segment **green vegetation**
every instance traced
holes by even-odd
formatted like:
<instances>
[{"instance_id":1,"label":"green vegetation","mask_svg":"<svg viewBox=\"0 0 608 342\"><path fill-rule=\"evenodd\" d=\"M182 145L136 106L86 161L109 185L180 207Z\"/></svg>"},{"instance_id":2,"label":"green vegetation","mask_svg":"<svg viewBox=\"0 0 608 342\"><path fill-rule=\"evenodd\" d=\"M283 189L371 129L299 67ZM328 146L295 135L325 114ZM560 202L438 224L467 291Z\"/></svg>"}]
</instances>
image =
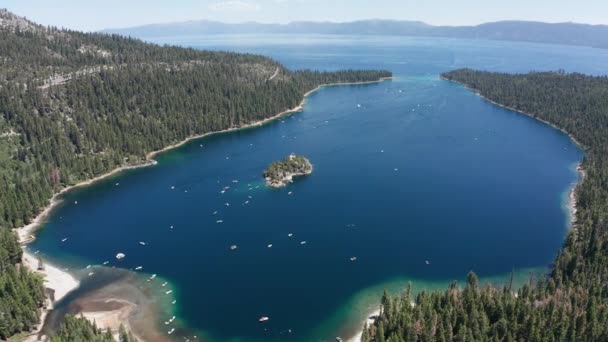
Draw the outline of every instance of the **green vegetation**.
<instances>
[{"instance_id":1,"label":"green vegetation","mask_svg":"<svg viewBox=\"0 0 608 342\"><path fill-rule=\"evenodd\" d=\"M115 342L112 333L109 329L104 331L98 329L95 323L92 323L83 318L77 318L73 316L66 316L58 333L50 338L50 342L80 342L84 341L91 342ZM133 337L131 333L126 331L125 328L121 324L119 331L119 342L135 342L138 340Z\"/></svg>"},{"instance_id":2,"label":"green vegetation","mask_svg":"<svg viewBox=\"0 0 608 342\"><path fill-rule=\"evenodd\" d=\"M275 187L281 187L292 181L293 177L298 176L307 175L312 172L312 166L310 162L307 158L293 154L281 161L276 161L269 165L269 166L263 173L268 185Z\"/></svg>"},{"instance_id":3,"label":"green vegetation","mask_svg":"<svg viewBox=\"0 0 608 342\"><path fill-rule=\"evenodd\" d=\"M111 35L83 33L42 27L29 23L29 29L0 29L0 161L0 226L17 227L27 223L46 205L53 194L64 187L105 173L119 166L142 163L149 152L158 150L191 136L249 124L297 106L306 92L326 83L373 81L391 74L385 71L346 71L334 72L290 71L271 59L247 54L199 51L193 49L147 44L137 40ZM278 69L278 76L271 78Z\"/></svg>"},{"instance_id":4,"label":"green vegetation","mask_svg":"<svg viewBox=\"0 0 608 342\"><path fill-rule=\"evenodd\" d=\"M26 268L21 266L22 251L15 235L7 229L0 229L0 340L4 340L13 335L20 332L32 330L39 322L39 313L38 309L44 304L44 290L42 280L40 277L32 273Z\"/></svg>"},{"instance_id":5,"label":"green vegetation","mask_svg":"<svg viewBox=\"0 0 608 342\"><path fill-rule=\"evenodd\" d=\"M44 300L42 281L20 266L21 250L14 236L5 228L18 227L28 223L49 201L53 194L68 186L106 173L120 166L141 164L146 161L147 154L195 135L246 125L269 117L298 105L306 92L324 83L375 81L391 75L388 71L350 70L334 72L290 71L273 60L256 55L205 51L169 46L160 46L114 35L83 33L38 25L0 9L0 235L0 339L31 329L39 321L38 310ZM83 341L85 335L102 341L104 335L80 320L69 320L56 341Z\"/></svg>"},{"instance_id":6,"label":"green vegetation","mask_svg":"<svg viewBox=\"0 0 608 342\"><path fill-rule=\"evenodd\" d=\"M608 77L594 77L585 75L547 72L518 75L485 72L463 69L441 75L446 79L462 83L492 101L529 114L565 130L587 148L587 154L582 165L587 174L583 183L576 188L577 202L576 224L569 234L552 268L550 276L529 283L515 293L508 287L498 289L491 287L479 288L476 276L470 273L465 289L459 289L454 282L446 292L419 293L411 302L409 289L400 297L383 296L381 314L374 324L364 330L363 341L391 342L402 341L608 341L608 233L607 226L608 204Z\"/></svg>"}]
</instances>

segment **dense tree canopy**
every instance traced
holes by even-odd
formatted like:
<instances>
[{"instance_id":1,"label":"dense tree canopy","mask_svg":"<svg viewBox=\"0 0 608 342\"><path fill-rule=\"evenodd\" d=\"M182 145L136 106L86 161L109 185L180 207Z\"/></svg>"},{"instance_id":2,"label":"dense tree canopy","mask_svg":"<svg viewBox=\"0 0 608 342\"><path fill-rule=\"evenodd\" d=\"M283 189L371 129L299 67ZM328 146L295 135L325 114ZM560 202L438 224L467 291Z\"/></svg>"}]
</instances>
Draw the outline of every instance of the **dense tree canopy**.
<instances>
[{"instance_id":1,"label":"dense tree canopy","mask_svg":"<svg viewBox=\"0 0 608 342\"><path fill-rule=\"evenodd\" d=\"M394 298L385 293L382 302L382 312L373 325L365 329L362 341L608 341L608 229L606 220L608 213L608 77L596 77L560 72L531 73L518 75L485 72L463 69L441 75L446 79L461 83L492 101L523 112L550 123L568 132L588 150L582 165L586 173L585 181L576 188L577 202L576 224L570 232L547 278L526 285L515 293L508 288L498 289L491 287L479 288L476 276L470 273L466 288L460 289L453 283L446 292L419 293L413 300L408 290L402 296Z\"/></svg>"},{"instance_id":2,"label":"dense tree canopy","mask_svg":"<svg viewBox=\"0 0 608 342\"><path fill-rule=\"evenodd\" d=\"M392 75L387 71L351 70L334 72L290 71L271 59L255 55L206 51L170 46L160 46L121 36L79 32L38 25L0 9L0 271L0 339L31 329L38 321L38 308L42 305L44 297L41 279L18 265L21 261L21 250L14 235L2 228L19 227L31 221L49 201L53 194L68 186L108 172L120 166L140 164L146 161L147 154L195 135L241 126L261 120L297 106L306 92L326 83L373 81ZM105 335L97 333L97 329L77 320L69 320L54 341L81 341L84 336L96 336L95 340L104 341Z\"/></svg>"}]
</instances>

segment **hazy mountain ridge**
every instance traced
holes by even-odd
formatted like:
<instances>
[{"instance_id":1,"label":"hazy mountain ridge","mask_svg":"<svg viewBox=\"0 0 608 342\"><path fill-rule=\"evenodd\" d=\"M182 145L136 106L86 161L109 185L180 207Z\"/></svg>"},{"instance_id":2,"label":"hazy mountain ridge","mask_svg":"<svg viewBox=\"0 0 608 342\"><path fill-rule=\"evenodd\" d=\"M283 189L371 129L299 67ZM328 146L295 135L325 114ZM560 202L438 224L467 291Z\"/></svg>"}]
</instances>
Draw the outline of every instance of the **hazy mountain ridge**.
<instances>
[{"instance_id":1,"label":"hazy mountain ridge","mask_svg":"<svg viewBox=\"0 0 608 342\"><path fill-rule=\"evenodd\" d=\"M268 24L252 22L231 24L205 20L174 23L155 24L119 29L107 29L102 32L123 34L141 38L161 37L202 34L328 34L347 35L384 35L459 38L472 39L502 40L587 46L599 48L608 48L608 25L595 25L572 23L549 23L526 21L504 21L487 23L474 26L435 26L417 21L366 20L342 23L301 21L287 24Z\"/></svg>"}]
</instances>

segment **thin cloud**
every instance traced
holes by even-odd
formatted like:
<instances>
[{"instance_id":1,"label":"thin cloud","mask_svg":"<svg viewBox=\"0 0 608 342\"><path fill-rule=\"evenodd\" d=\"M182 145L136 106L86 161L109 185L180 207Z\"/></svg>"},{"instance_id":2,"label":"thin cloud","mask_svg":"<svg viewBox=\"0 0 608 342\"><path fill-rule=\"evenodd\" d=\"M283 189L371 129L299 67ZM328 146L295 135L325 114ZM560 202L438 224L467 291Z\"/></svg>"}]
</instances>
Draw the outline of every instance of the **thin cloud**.
<instances>
[{"instance_id":1,"label":"thin cloud","mask_svg":"<svg viewBox=\"0 0 608 342\"><path fill-rule=\"evenodd\" d=\"M260 5L257 3L243 1L237 0L228 0L226 1L222 1L210 4L208 9L215 11L224 11L241 12L245 12L256 11L260 9Z\"/></svg>"}]
</instances>

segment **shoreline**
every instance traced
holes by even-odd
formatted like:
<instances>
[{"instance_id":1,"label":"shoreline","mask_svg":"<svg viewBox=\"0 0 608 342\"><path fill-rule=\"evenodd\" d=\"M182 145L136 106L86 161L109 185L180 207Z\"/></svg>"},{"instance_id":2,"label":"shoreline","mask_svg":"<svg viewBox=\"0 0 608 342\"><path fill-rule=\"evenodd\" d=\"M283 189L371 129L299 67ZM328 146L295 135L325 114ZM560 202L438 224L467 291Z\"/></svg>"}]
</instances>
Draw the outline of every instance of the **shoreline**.
<instances>
[{"instance_id":1,"label":"shoreline","mask_svg":"<svg viewBox=\"0 0 608 342\"><path fill-rule=\"evenodd\" d=\"M227 133L250 128L259 127L288 115L302 111L309 96L314 93L326 87L374 84L394 79L392 77L384 77L374 81L356 82L343 82L323 84L305 93L300 103L295 107L278 113L267 118L237 127L190 136L177 143L170 145L159 150L147 153L144 161L135 164L119 166L108 172L90 179L65 187L51 197L48 205L42 209L38 215L28 224L14 229L22 246L23 252L23 259L22 264L33 272L43 276L45 287L54 291L54 300L47 298L47 308L41 308L40 323L36 330L27 335L24 341L36 341L49 312L53 310L53 304L61 299L80 285L80 281L67 271L62 270L55 265L44 262L44 270L38 271L38 257L25 249L25 245L35 240L35 234L55 208L62 203L61 196L70 191L82 187L88 186L127 170L142 168L159 164L154 158L160 154L184 145L191 141L213 135ZM126 309L90 312L82 312L83 316L90 321L95 321L99 318L109 326L97 323L99 328L112 328L115 323L123 322L124 317L129 315L133 308L128 305ZM135 335L131 326L125 326L128 330Z\"/></svg>"},{"instance_id":2,"label":"shoreline","mask_svg":"<svg viewBox=\"0 0 608 342\"><path fill-rule=\"evenodd\" d=\"M451 80L440 75L440 79L461 85L468 90L472 92L478 96L486 101L503 108L530 117L551 127L560 131L565 134L581 149L586 152L588 151L588 148L577 140L572 134L554 124L536 116L534 114L498 103L484 96L478 91L461 82L455 80Z\"/></svg>"},{"instance_id":3,"label":"shoreline","mask_svg":"<svg viewBox=\"0 0 608 342\"><path fill-rule=\"evenodd\" d=\"M489 103L514 112L534 119L542 123L560 131L568 136L571 141L575 143L575 145L585 152L588 152L588 148L577 140L572 134L554 124L527 112L498 103L484 96L478 91L461 82L440 76L440 79L460 85ZM576 220L577 207L576 207L578 199L576 193L579 185L583 183L586 177L586 172L582 165L582 161L578 161L576 168L576 172L578 173L578 180L574 183L569 191L567 207L569 212L569 229L575 228Z\"/></svg>"},{"instance_id":4,"label":"shoreline","mask_svg":"<svg viewBox=\"0 0 608 342\"><path fill-rule=\"evenodd\" d=\"M486 101L492 103L492 104L517 113L525 115L558 130L565 134L581 149L586 152L589 150L581 143L571 134L565 130L547 121L535 116L534 115L496 102L484 96L474 89L461 82L448 79L440 75L440 79L446 81L455 83L464 87ZM580 160L576 166L576 171L578 174L578 180L574 183L569 191L568 196L567 208L569 212L569 229L574 229L576 224L577 202L578 200L576 192L579 186L586 179L586 172L582 166L582 162ZM369 325L374 323L375 319L373 318L379 316L380 310L376 310L368 315L366 320L362 323ZM361 342L363 328L356 335L345 341L349 342Z\"/></svg>"},{"instance_id":5,"label":"shoreline","mask_svg":"<svg viewBox=\"0 0 608 342\"><path fill-rule=\"evenodd\" d=\"M28 334L24 340L25 342L34 341L38 341L38 336L42 330L47 316L54 308L54 304L66 296L70 292L75 289L80 285L80 281L71 274L66 271L62 270L55 265L47 262L43 260L44 270L38 270L39 259L36 255L27 251L23 247L22 265L34 273L42 276L45 290L50 289L54 291L54 298L46 298L45 302L45 306L40 309L40 322L36 329Z\"/></svg>"},{"instance_id":6,"label":"shoreline","mask_svg":"<svg viewBox=\"0 0 608 342\"><path fill-rule=\"evenodd\" d=\"M250 128L259 127L276 120L284 116L302 111L305 105L306 99L312 94L326 87L361 85L380 83L385 81L394 79L394 77L382 77L375 81L353 82L343 82L323 84L305 93L300 104L293 108L285 110L267 118L240 126L217 131L209 132L190 136L181 141L158 150L147 153L144 161L136 164L120 166L106 173L64 188L52 196L48 205L42 209L40 213L28 224L14 229L18 235L20 243L25 244L34 240L28 240L44 222L54 208L62 202L60 196L74 189L87 186L115 175L123 171L147 167L156 165L158 162L152 158L160 154L182 146L191 141L218 134L222 134Z\"/></svg>"},{"instance_id":7,"label":"shoreline","mask_svg":"<svg viewBox=\"0 0 608 342\"><path fill-rule=\"evenodd\" d=\"M380 314L380 309L376 309L376 310L366 316L366 319L362 322L363 326L367 325L368 326L372 325ZM356 335L346 340L348 342L361 342L362 335L363 331L363 327Z\"/></svg>"}]
</instances>

